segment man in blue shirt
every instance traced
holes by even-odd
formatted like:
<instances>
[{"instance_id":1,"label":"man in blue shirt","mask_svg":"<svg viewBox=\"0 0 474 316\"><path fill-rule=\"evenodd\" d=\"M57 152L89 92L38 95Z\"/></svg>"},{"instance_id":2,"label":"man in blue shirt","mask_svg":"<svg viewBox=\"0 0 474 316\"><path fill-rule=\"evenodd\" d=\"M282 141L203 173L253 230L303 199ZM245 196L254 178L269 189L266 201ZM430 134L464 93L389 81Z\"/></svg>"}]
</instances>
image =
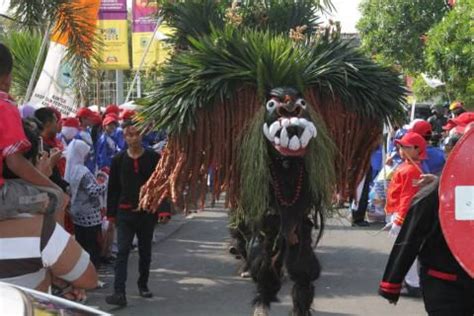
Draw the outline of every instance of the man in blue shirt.
<instances>
[{"instance_id":1,"label":"man in blue shirt","mask_svg":"<svg viewBox=\"0 0 474 316\"><path fill-rule=\"evenodd\" d=\"M432 135L432 128L431 124L426 121L422 120L415 123L412 127L410 131L417 133L421 136L427 141L428 145L426 151L427 151L427 158L424 162L422 167L424 172L433 174L440 175L445 163L445 158L444 153L440 148L429 145L430 140Z\"/></svg>"}]
</instances>

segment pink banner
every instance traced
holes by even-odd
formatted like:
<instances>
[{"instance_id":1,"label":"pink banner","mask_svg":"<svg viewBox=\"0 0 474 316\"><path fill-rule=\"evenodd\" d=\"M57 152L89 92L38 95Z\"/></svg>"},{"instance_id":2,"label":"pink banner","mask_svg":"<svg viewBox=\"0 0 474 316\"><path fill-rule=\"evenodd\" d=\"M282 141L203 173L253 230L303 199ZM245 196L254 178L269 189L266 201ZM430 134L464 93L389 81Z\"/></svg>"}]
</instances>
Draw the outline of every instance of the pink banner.
<instances>
[{"instance_id":1,"label":"pink banner","mask_svg":"<svg viewBox=\"0 0 474 316\"><path fill-rule=\"evenodd\" d=\"M156 26L157 16L156 18L157 8L157 4L152 2L148 0L133 0L132 14L133 14L132 32L153 32Z\"/></svg>"},{"instance_id":2,"label":"pink banner","mask_svg":"<svg viewBox=\"0 0 474 316\"><path fill-rule=\"evenodd\" d=\"M127 11L126 0L102 0L99 13L99 20L127 20Z\"/></svg>"}]
</instances>

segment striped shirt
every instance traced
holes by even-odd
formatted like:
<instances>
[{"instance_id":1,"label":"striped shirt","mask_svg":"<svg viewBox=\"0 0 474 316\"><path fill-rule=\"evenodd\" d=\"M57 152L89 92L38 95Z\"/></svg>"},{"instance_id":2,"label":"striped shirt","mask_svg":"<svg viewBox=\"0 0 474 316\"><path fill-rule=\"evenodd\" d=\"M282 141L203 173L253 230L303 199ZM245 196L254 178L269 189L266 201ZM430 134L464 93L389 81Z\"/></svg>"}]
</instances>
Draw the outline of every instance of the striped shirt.
<instances>
[{"instance_id":1,"label":"striped shirt","mask_svg":"<svg viewBox=\"0 0 474 316\"><path fill-rule=\"evenodd\" d=\"M0 281L47 292L51 284L51 275L69 282L79 279L86 270L90 262L88 253L83 250L80 246L60 225L56 223L53 216L36 215L32 216L28 214L14 219L0 221Z\"/></svg>"}]
</instances>

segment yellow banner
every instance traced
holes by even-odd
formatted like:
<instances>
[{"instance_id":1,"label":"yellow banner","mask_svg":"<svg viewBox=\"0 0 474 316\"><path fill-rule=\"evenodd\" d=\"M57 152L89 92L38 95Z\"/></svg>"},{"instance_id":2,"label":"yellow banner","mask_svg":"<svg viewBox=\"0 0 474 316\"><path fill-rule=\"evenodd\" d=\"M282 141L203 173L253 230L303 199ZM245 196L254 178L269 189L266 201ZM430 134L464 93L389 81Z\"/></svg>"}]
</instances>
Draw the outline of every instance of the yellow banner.
<instances>
[{"instance_id":1,"label":"yellow banner","mask_svg":"<svg viewBox=\"0 0 474 316\"><path fill-rule=\"evenodd\" d=\"M165 41L173 34L173 30L165 24L162 24L159 28L157 33L146 56L142 70L146 70L152 67L154 67L166 61L172 51L172 46ZM132 35L132 44L133 52L132 57L133 69L137 69L139 66L147 46L153 35L153 32L134 32Z\"/></svg>"},{"instance_id":2,"label":"yellow banner","mask_svg":"<svg viewBox=\"0 0 474 316\"><path fill-rule=\"evenodd\" d=\"M130 68L129 60L128 41L128 29L127 20L99 20L98 23L99 32L102 42L102 46L99 50L101 62L100 69L112 70L119 69L125 70Z\"/></svg>"}]
</instances>

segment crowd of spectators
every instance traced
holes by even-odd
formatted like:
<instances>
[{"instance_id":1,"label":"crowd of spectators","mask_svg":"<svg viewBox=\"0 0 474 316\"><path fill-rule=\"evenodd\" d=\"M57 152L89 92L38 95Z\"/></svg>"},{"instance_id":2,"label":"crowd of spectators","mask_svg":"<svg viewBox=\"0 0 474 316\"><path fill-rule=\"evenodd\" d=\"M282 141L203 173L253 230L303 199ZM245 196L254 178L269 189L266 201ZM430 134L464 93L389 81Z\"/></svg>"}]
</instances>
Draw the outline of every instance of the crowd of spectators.
<instances>
[{"instance_id":1,"label":"crowd of spectators","mask_svg":"<svg viewBox=\"0 0 474 316\"><path fill-rule=\"evenodd\" d=\"M121 126L128 126L129 134L135 122L135 111L122 110L116 105L108 105L101 114L83 106L75 113L64 118L57 109L50 107L35 108L29 105L17 106L9 94L12 77L13 59L8 48L0 43L0 258L0 281L43 291L51 291L55 294L78 301L85 300L85 290L100 287L105 283L98 281L97 270L101 265L113 264L118 250L122 249L121 268L125 267L132 241L127 235L127 245L116 245L115 216L107 213L107 198L112 196L112 201L122 200L124 195L133 194L136 200L130 202L130 211L139 214L148 212L137 209L139 187L145 183L158 162L160 156L155 149L162 150L166 141L166 134L157 132L139 133L128 140ZM134 193L127 192L127 188L120 190L121 177L114 176L109 186L110 169L116 156L137 153L130 176L140 182ZM147 231L147 240L139 241L140 252L148 252L147 265L141 268L149 268L151 240L154 225L159 220L158 215L150 214L150 227ZM147 177L142 175L141 156L155 155L152 164L146 166ZM147 288L148 274L141 276L140 293L149 298L151 292ZM119 277L122 288L126 277L123 273ZM135 152L129 150L130 140L135 144ZM140 229L132 233L140 237ZM168 208L165 213L168 219L170 214ZM121 204L117 206L120 214ZM118 230L119 237L124 234Z\"/></svg>"}]
</instances>

